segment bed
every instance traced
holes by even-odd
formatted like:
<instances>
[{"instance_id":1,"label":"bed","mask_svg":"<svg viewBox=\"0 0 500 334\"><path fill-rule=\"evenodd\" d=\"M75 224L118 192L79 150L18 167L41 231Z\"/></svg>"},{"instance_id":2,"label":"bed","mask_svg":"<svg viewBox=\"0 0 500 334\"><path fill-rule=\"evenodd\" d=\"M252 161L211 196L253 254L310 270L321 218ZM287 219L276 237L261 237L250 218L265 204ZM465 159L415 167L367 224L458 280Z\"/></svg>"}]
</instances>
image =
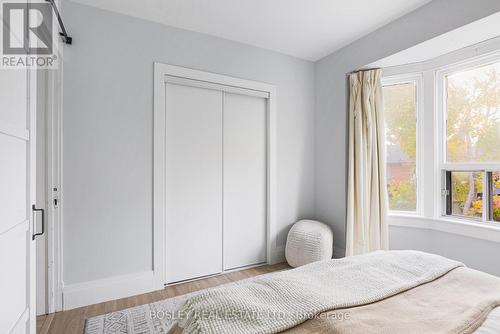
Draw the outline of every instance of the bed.
<instances>
[{"instance_id":1,"label":"bed","mask_svg":"<svg viewBox=\"0 0 500 334\"><path fill-rule=\"evenodd\" d=\"M498 304L500 293L500 279L465 267L460 267L451 271L440 278L378 302L356 307L326 312L330 317L323 317L305 322L285 332L289 334L335 333L363 334L390 333L420 334L425 333L466 333L485 334L500 333L500 308L495 308ZM346 318L347 313L350 320L341 320Z\"/></svg>"},{"instance_id":2,"label":"bed","mask_svg":"<svg viewBox=\"0 0 500 334\"><path fill-rule=\"evenodd\" d=\"M269 274L261 278L236 283L212 289L187 299L181 308L179 325L173 329L173 333L272 333L305 334L319 333L354 334L402 333L406 334L435 333L487 334L500 332L500 278L468 268L457 262L431 254L411 251L377 252L365 255L313 264L282 273ZM228 317L228 310L256 311L257 317L242 313ZM261 315L279 310L288 316L270 319Z\"/></svg>"},{"instance_id":3,"label":"bed","mask_svg":"<svg viewBox=\"0 0 500 334\"><path fill-rule=\"evenodd\" d=\"M348 334L419 334L424 333L500 334L500 278L468 268L458 262L435 255L412 251L387 251L314 263L294 269L262 275L208 289L86 319L85 334L138 333L207 333L228 334L265 333L310 334L315 333ZM228 311L238 311L236 315L211 317ZM255 312L259 315L247 317L245 312ZM269 312L273 317L261 316Z\"/></svg>"}]
</instances>

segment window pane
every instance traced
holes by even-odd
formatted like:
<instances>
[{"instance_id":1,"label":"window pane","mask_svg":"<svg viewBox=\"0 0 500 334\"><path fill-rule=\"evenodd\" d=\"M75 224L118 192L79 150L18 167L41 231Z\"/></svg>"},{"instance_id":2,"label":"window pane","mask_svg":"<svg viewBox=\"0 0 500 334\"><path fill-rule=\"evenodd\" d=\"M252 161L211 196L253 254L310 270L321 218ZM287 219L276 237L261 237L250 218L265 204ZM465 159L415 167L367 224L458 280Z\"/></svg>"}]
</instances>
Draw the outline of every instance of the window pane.
<instances>
[{"instance_id":1,"label":"window pane","mask_svg":"<svg viewBox=\"0 0 500 334\"><path fill-rule=\"evenodd\" d=\"M492 219L497 222L500 222L500 172L493 172L492 175L492 188L491 194L492 194L491 204L492 212L493 216Z\"/></svg>"},{"instance_id":2,"label":"window pane","mask_svg":"<svg viewBox=\"0 0 500 334\"><path fill-rule=\"evenodd\" d=\"M451 172L451 207L452 215L460 216L475 217L481 218L483 210L483 172Z\"/></svg>"},{"instance_id":3,"label":"window pane","mask_svg":"<svg viewBox=\"0 0 500 334\"><path fill-rule=\"evenodd\" d=\"M500 63L494 64L452 74L445 78L445 86L447 93L447 161L452 162L500 162Z\"/></svg>"},{"instance_id":4,"label":"window pane","mask_svg":"<svg viewBox=\"0 0 500 334\"><path fill-rule=\"evenodd\" d=\"M384 113L386 125L387 178L388 186L389 206L390 210L407 211L416 211L417 203L416 152L416 87L415 83L406 83L404 84L389 85L383 87Z\"/></svg>"}]
</instances>

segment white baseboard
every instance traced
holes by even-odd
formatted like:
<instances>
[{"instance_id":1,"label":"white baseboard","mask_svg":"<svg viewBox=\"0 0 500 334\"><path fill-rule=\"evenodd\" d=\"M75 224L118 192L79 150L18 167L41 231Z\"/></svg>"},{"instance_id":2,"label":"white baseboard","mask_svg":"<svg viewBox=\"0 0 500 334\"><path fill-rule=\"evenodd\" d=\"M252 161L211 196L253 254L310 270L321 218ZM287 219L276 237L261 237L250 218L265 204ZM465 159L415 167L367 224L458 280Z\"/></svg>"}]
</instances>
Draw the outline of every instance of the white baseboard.
<instances>
[{"instance_id":1,"label":"white baseboard","mask_svg":"<svg viewBox=\"0 0 500 334\"><path fill-rule=\"evenodd\" d=\"M154 284L154 271L147 271L145 272L135 273L79 283L67 285L63 287L63 311L80 307L117 299L123 298L153 291L157 289ZM280 246L275 248L271 255L271 264L275 264L285 262L285 246Z\"/></svg>"},{"instance_id":2,"label":"white baseboard","mask_svg":"<svg viewBox=\"0 0 500 334\"><path fill-rule=\"evenodd\" d=\"M142 272L118 276L64 286L63 291L63 310L68 310L84 306L131 296L144 293L150 292L155 290L153 275L153 271Z\"/></svg>"}]
</instances>

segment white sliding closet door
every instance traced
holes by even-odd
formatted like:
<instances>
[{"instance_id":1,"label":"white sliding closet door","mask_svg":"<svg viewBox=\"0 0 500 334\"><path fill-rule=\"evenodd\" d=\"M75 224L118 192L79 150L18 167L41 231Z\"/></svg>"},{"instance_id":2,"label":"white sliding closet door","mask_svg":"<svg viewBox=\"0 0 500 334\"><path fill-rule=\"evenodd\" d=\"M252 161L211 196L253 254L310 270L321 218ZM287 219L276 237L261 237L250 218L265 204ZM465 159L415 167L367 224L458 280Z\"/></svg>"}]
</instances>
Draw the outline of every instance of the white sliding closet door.
<instances>
[{"instance_id":1,"label":"white sliding closet door","mask_svg":"<svg viewBox=\"0 0 500 334\"><path fill-rule=\"evenodd\" d=\"M171 283L222 272L222 123L222 109L223 93L220 91L167 83L166 88L166 275L167 283Z\"/></svg>"},{"instance_id":2,"label":"white sliding closet door","mask_svg":"<svg viewBox=\"0 0 500 334\"><path fill-rule=\"evenodd\" d=\"M266 262L266 190L266 120L267 100L260 97L225 93L224 104L224 124L223 183L224 255L224 270Z\"/></svg>"}]
</instances>

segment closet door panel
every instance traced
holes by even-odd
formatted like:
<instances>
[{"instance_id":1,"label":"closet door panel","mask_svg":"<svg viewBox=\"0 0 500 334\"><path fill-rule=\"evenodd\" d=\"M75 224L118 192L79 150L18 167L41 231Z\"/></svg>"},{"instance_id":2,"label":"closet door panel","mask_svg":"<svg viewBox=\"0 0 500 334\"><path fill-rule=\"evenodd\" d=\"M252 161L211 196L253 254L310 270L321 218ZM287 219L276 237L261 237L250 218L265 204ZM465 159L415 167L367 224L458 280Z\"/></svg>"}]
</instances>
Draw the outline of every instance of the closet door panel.
<instances>
[{"instance_id":1,"label":"closet door panel","mask_svg":"<svg viewBox=\"0 0 500 334\"><path fill-rule=\"evenodd\" d=\"M175 282L222 272L222 92L211 90L167 83L166 88L166 256L167 283Z\"/></svg>"},{"instance_id":2,"label":"closet door panel","mask_svg":"<svg viewBox=\"0 0 500 334\"><path fill-rule=\"evenodd\" d=\"M265 262L266 258L266 173L266 100L262 98L243 95L225 93L224 106L224 122L223 183L224 265L224 270Z\"/></svg>"}]
</instances>

